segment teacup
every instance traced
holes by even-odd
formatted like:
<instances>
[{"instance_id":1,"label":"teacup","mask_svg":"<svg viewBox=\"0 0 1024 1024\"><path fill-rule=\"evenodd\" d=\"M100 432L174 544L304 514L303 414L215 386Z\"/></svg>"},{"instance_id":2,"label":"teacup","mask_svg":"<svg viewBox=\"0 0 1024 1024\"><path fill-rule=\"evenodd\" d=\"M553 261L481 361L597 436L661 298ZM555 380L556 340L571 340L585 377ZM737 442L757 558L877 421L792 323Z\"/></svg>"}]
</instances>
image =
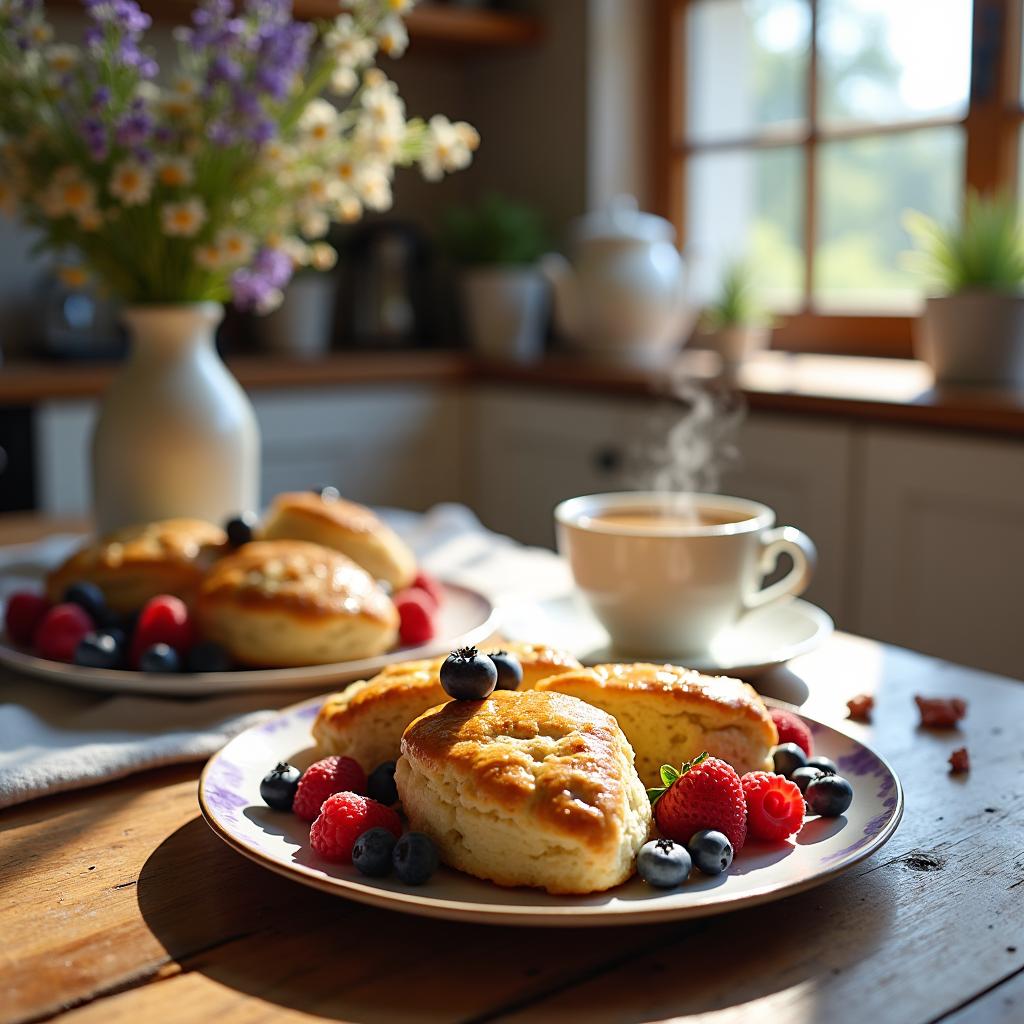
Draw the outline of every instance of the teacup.
<instances>
[{"instance_id":1,"label":"teacup","mask_svg":"<svg viewBox=\"0 0 1024 1024\"><path fill-rule=\"evenodd\" d=\"M703 653L747 611L800 594L809 583L816 561L816 548L808 536L794 527L776 527L774 510L753 500L709 494L676 495L662 492L626 492L580 496L563 502L554 510L559 551L568 561L577 586L608 632L616 653L645 658L682 658ZM765 587L764 578L773 572L781 553L789 554L794 564L784 577Z\"/></svg>"}]
</instances>

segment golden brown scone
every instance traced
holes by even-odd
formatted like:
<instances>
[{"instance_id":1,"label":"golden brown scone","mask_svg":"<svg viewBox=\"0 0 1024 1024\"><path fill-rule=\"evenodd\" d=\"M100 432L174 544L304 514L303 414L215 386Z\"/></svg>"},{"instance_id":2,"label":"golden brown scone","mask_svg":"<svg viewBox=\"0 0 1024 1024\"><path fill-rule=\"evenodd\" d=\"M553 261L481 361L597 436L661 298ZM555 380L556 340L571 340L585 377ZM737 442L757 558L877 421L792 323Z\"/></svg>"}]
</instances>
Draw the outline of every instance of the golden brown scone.
<instances>
[{"instance_id":1,"label":"golden brown scone","mask_svg":"<svg viewBox=\"0 0 1024 1024\"><path fill-rule=\"evenodd\" d=\"M100 588L109 607L120 614L140 608L150 598L160 594L171 594L188 601L192 599L209 562L226 544L226 535L220 527L197 519L176 518L123 528L82 548L48 576L47 593L51 601L59 601L68 585L78 581L89 581Z\"/></svg>"},{"instance_id":2,"label":"golden brown scone","mask_svg":"<svg viewBox=\"0 0 1024 1024\"><path fill-rule=\"evenodd\" d=\"M386 580L396 591L413 583L417 570L414 554L405 542L367 507L339 498L322 498L317 492L283 492L274 499L261 530L262 539L289 539L309 541L339 551L367 570L374 578Z\"/></svg>"},{"instance_id":3,"label":"golden brown scone","mask_svg":"<svg viewBox=\"0 0 1024 1024\"><path fill-rule=\"evenodd\" d=\"M613 718L599 709L564 694L536 691L498 691L484 701L451 701L420 716L405 732L395 780L411 828L427 833L435 841L442 859L452 867L505 886L528 885L556 893L586 893L606 890L627 880L633 873L636 854L648 835L651 818L650 802L633 766L633 750Z\"/></svg>"},{"instance_id":4,"label":"golden brown scone","mask_svg":"<svg viewBox=\"0 0 1024 1024\"><path fill-rule=\"evenodd\" d=\"M217 562L202 583L196 601L196 613L201 632L208 639L224 646L238 662L249 666L290 667L330 663L373 656L391 648L397 642L398 614L390 599L366 571L339 552L310 543L280 540L249 543Z\"/></svg>"},{"instance_id":5,"label":"golden brown scone","mask_svg":"<svg viewBox=\"0 0 1024 1024\"><path fill-rule=\"evenodd\" d=\"M445 659L444 655L434 659L404 662L388 666L371 680L353 683L346 690L329 696L320 710L312 730L322 756L337 754L353 757L368 772L381 763L398 759L402 733L411 721L430 708L449 700L439 681L439 670ZM533 689L541 679L581 664L564 652L543 645L522 643L511 643L501 646L484 646L483 651L507 650L518 658L524 670L520 690Z\"/></svg>"},{"instance_id":6,"label":"golden brown scone","mask_svg":"<svg viewBox=\"0 0 1024 1024\"><path fill-rule=\"evenodd\" d=\"M606 710L615 717L636 752L637 771L647 787L660 786L659 769L662 764L677 765L705 751L732 764L739 773L772 769L771 748L779 741L776 728L759 695L747 683L728 677L711 677L673 665L635 664L603 665L551 677L537 685L540 690L567 693Z\"/></svg>"}]
</instances>

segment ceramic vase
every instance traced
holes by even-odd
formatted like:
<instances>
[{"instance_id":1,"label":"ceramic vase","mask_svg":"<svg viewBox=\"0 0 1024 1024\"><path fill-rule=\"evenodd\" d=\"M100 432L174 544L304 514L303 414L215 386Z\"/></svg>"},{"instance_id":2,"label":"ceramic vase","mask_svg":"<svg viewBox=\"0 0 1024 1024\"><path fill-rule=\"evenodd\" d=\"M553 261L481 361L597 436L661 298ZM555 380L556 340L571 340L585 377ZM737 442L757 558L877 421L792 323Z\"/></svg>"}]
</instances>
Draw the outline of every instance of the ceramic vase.
<instances>
[{"instance_id":1,"label":"ceramic vase","mask_svg":"<svg viewBox=\"0 0 1024 1024\"><path fill-rule=\"evenodd\" d=\"M461 277L462 302L470 341L475 353L489 360L526 363L538 360L543 352L549 308L548 284L538 269L532 266L483 266L463 270Z\"/></svg>"},{"instance_id":2,"label":"ceramic vase","mask_svg":"<svg viewBox=\"0 0 1024 1024\"><path fill-rule=\"evenodd\" d=\"M92 439L93 510L100 534L123 526L170 517L194 517L218 523L242 511L256 509L259 495L260 439L252 404L217 354L213 337L224 313L219 303L204 303L128 307L121 313L132 342L127 360L105 395Z\"/></svg>"}]
</instances>

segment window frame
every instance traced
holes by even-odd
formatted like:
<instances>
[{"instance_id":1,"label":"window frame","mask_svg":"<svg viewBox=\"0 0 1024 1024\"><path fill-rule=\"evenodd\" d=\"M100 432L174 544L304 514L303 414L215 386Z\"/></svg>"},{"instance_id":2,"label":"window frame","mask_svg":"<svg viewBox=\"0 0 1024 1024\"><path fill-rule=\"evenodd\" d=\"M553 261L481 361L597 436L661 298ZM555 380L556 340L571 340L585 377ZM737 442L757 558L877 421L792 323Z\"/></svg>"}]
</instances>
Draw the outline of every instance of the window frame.
<instances>
[{"instance_id":1,"label":"window frame","mask_svg":"<svg viewBox=\"0 0 1024 1024\"><path fill-rule=\"evenodd\" d=\"M686 142L685 105L686 12L691 0L655 0L652 38L654 47L652 161L654 199L658 210L674 224L681 246L686 240L686 179L688 158L692 153L726 149L742 151L798 144L805 154L803 210L804 296L800 311L780 318L773 336L773 348L789 351L896 357L912 357L915 316L871 314L847 315L818 312L811 303L816 222L817 146L824 139L868 137L942 125L961 125L965 134L964 193L973 188L983 195L1016 192L1020 133L1024 128L1024 107L1021 100L1021 23L1024 0L973 0L969 107L963 117L934 117L882 125L857 126L821 134L817 126L818 26L819 0L808 0L811 14L811 47L807 79L808 95L806 128L770 136L709 143Z\"/></svg>"}]
</instances>

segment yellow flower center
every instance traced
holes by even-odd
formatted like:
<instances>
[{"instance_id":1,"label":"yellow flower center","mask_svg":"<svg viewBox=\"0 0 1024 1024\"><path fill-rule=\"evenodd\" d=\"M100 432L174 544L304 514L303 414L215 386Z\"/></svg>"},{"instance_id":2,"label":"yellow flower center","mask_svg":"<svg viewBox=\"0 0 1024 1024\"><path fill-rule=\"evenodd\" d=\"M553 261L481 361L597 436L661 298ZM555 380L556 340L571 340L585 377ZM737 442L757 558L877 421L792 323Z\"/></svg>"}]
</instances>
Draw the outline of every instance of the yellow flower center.
<instances>
[{"instance_id":1,"label":"yellow flower center","mask_svg":"<svg viewBox=\"0 0 1024 1024\"><path fill-rule=\"evenodd\" d=\"M84 183L76 182L65 186L63 196L65 205L72 208L76 208L85 204L88 197L88 191Z\"/></svg>"}]
</instances>

